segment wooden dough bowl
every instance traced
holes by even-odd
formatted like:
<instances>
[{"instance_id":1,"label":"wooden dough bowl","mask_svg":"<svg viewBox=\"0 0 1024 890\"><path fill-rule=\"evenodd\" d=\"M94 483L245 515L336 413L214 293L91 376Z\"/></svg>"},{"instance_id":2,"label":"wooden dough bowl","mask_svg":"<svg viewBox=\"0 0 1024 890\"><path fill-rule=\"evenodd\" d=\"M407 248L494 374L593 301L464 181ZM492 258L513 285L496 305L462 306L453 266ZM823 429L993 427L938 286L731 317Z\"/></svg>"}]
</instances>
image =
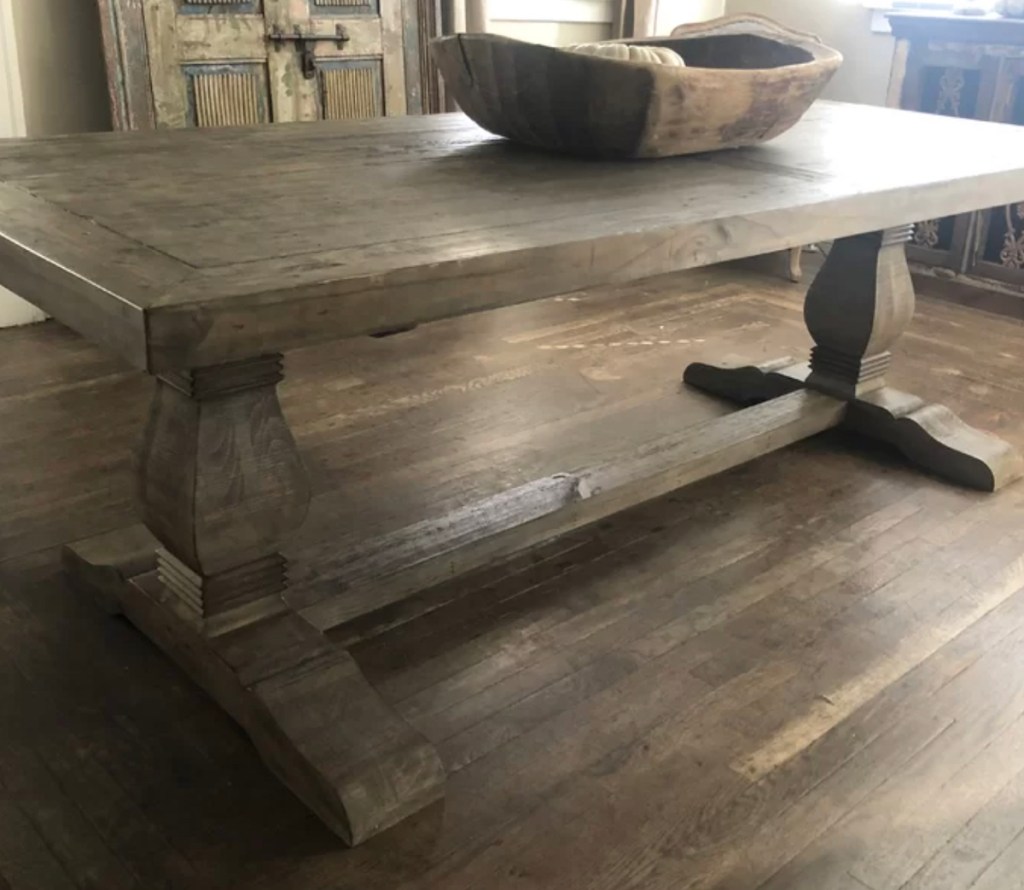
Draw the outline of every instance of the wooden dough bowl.
<instances>
[{"instance_id":1,"label":"wooden dough bowl","mask_svg":"<svg viewBox=\"0 0 1024 890\"><path fill-rule=\"evenodd\" d=\"M469 117L488 131L520 143L575 155L609 158L655 158L751 145L774 138L798 122L842 63L842 55L808 34L791 30L763 17L743 14L676 28L670 36L625 42L668 47L682 55L687 68L586 55L488 34L463 34L437 39L432 46L434 58L453 98Z\"/></svg>"}]
</instances>

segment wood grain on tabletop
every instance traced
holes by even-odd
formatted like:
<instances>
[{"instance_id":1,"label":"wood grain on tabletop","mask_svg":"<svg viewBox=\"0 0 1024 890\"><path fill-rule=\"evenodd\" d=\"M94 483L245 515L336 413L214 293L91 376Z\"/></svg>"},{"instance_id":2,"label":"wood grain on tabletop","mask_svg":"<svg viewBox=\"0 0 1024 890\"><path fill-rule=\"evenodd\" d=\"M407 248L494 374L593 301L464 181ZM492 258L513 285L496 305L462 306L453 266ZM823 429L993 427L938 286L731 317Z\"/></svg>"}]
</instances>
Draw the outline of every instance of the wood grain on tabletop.
<instances>
[{"instance_id":1,"label":"wood grain on tabletop","mask_svg":"<svg viewBox=\"0 0 1024 890\"><path fill-rule=\"evenodd\" d=\"M56 317L139 365L160 371L211 364L610 283L614 283L886 227L1005 202L1024 186L1024 134L1020 128L819 101L796 127L765 146L646 164L586 162L519 148L487 135L460 114L264 128L101 134L5 143L0 149L0 255L7 280ZM118 263L96 264L99 253L118 256ZM863 140L866 132L886 133L886 139ZM967 150L982 141L986 152Z\"/></svg>"}]
</instances>

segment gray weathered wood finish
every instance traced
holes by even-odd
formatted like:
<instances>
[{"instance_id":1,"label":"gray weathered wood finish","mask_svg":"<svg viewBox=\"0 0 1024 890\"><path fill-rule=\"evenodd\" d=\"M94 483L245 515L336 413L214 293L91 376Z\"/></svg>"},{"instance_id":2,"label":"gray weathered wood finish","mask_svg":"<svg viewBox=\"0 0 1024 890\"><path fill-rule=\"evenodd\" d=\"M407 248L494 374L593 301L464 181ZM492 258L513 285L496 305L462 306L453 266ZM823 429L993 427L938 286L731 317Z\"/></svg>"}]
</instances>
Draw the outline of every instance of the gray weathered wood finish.
<instances>
[{"instance_id":1,"label":"gray weathered wood finish","mask_svg":"<svg viewBox=\"0 0 1024 890\"><path fill-rule=\"evenodd\" d=\"M591 164L524 151L485 136L461 116L302 127L102 135L0 145L0 278L70 325L158 377L138 470L145 532L134 528L71 548L65 559L78 581L120 608L184 666L245 728L271 768L338 834L356 844L438 798L444 778L437 752L359 673L345 648L328 641L339 625L443 579L845 422L903 448L912 458L959 481L995 489L1018 472L1011 449L882 385L890 348L908 323L914 305L901 244L906 220L974 208L995 193L1024 197L1024 132L1011 128L822 102L790 133L758 149L641 165ZM833 237L840 239L807 296L807 323L816 343L804 393L788 380L782 397L688 430L681 427L583 468L567 463L565 472L400 529L381 545L345 552L336 539L325 543L333 565L321 579L300 568L301 583L287 584L282 542L304 516L309 495L303 468L277 399L282 352L299 344L386 331L599 283L620 282ZM923 160L912 149L921 129L931 129L949 151ZM894 143L874 148L858 139L866 130L885 131ZM160 543L151 558L140 552L149 533ZM961 150L978 138L989 148L982 156Z\"/></svg>"},{"instance_id":2,"label":"gray weathered wood finish","mask_svg":"<svg viewBox=\"0 0 1024 890\"><path fill-rule=\"evenodd\" d=\"M1004 201L1021 189L1024 133L1012 127L907 114L898 111L819 102L792 131L761 147L646 164L583 162L526 151L487 135L459 114L276 128L113 134L5 143L0 152L0 246L14 263L39 270L21 282L52 315L89 335L88 322L77 318L80 288L93 289L110 319L104 338L135 365L157 372L204 366L528 300L610 281L623 281L906 223L908 215L928 218ZM123 244L124 262L85 269L79 259L106 237ZM890 138L864 143L863 132L885 132ZM62 238L56 233L76 226L86 230ZM926 139L933 148L923 155L914 146ZM30 191L36 210L21 211ZM983 154L967 149L985 143ZM51 234L53 220L66 222Z\"/></svg>"}]
</instances>

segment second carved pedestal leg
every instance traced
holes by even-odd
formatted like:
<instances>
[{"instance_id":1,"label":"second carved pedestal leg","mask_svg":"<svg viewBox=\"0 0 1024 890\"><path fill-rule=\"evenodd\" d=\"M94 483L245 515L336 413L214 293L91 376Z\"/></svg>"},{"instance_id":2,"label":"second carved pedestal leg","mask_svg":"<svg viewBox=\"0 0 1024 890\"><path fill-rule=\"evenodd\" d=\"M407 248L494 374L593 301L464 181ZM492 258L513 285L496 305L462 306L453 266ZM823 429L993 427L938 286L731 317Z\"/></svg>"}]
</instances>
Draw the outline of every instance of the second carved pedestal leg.
<instances>
[{"instance_id":1,"label":"second carved pedestal leg","mask_svg":"<svg viewBox=\"0 0 1024 890\"><path fill-rule=\"evenodd\" d=\"M281 378L281 356L274 355L158 378L138 469L140 498L145 525L69 547L64 563L81 585L99 592L107 605L117 607L186 670L243 726L270 768L334 831L350 843L359 843L443 796L444 772L435 748L391 709L370 686L347 650L333 644L286 605L287 565L280 551L283 539L305 519L310 495L302 463L278 402L276 387Z\"/></svg>"},{"instance_id":2,"label":"second carved pedestal leg","mask_svg":"<svg viewBox=\"0 0 1024 890\"><path fill-rule=\"evenodd\" d=\"M837 240L807 293L804 316L814 343L809 364L779 362L742 368L719 368L701 363L688 366L684 379L692 386L744 404L771 399L805 386L848 402L844 425L896 446L909 460L938 475L972 488L994 491L1022 474L1022 458L1008 443L963 423L949 409L887 387L885 378L891 362L890 349L906 329L914 313L914 291L904 252L911 228L901 227Z\"/></svg>"}]
</instances>

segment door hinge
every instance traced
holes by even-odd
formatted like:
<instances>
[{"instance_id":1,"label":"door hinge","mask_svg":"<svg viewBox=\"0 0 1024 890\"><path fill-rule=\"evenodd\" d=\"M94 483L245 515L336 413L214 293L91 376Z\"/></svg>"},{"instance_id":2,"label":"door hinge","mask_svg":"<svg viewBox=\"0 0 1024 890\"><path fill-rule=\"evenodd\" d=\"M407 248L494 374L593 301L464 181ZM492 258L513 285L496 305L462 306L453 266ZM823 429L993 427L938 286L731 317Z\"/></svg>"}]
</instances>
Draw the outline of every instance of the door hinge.
<instances>
[{"instance_id":1,"label":"door hinge","mask_svg":"<svg viewBox=\"0 0 1024 890\"><path fill-rule=\"evenodd\" d=\"M273 26L267 34L267 38L279 51L285 43L294 43L301 57L301 68L305 79L314 79L317 71L315 47L318 42L334 42L340 50L351 40L345 25L337 24L334 34L330 35L303 32L299 26L292 31L286 31L278 25Z\"/></svg>"}]
</instances>

